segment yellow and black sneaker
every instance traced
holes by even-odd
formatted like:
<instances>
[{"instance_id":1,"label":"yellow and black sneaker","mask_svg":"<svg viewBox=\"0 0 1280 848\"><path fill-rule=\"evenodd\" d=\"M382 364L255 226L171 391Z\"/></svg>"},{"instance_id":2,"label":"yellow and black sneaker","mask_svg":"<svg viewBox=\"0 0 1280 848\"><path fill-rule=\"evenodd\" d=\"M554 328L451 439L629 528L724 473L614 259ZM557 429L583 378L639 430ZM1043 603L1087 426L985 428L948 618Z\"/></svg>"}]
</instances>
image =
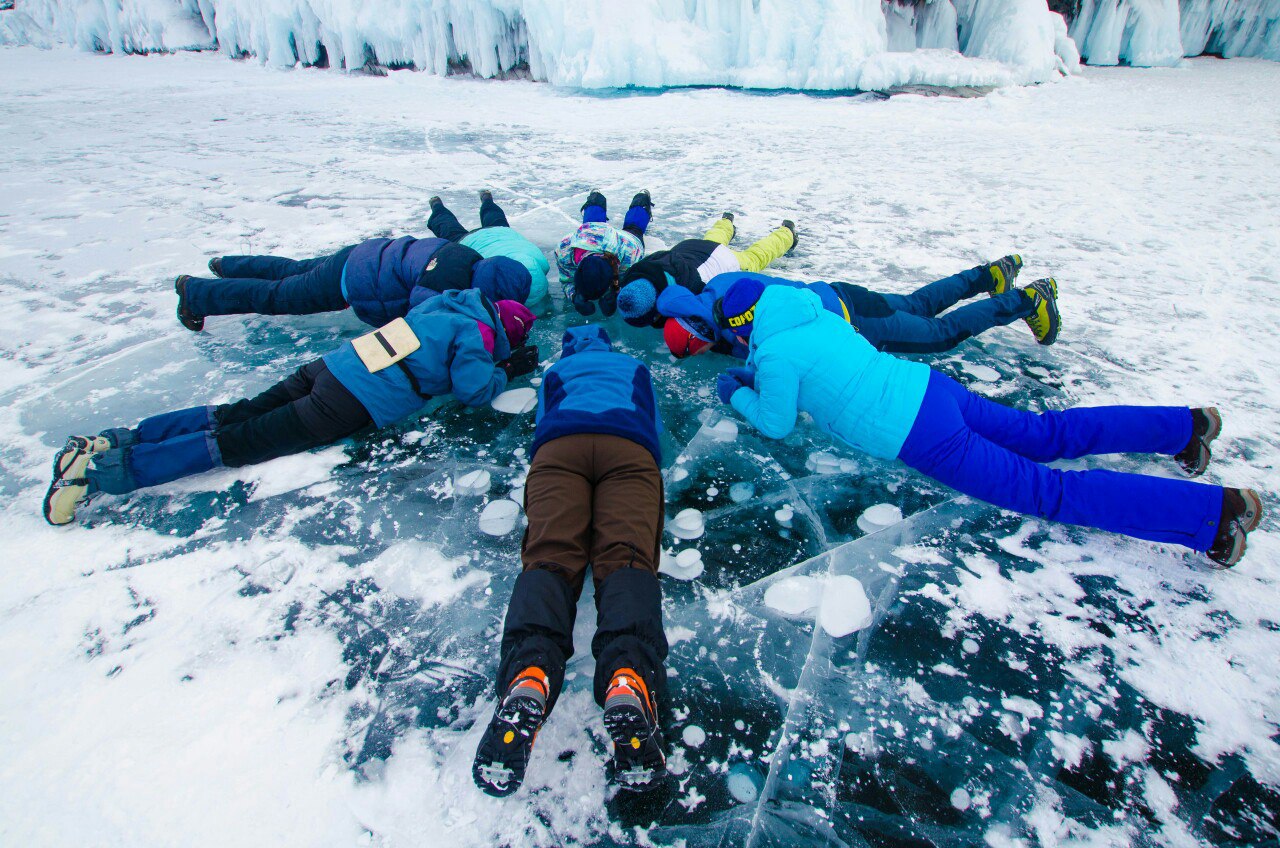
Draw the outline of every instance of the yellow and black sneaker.
<instances>
[{"instance_id":1,"label":"yellow and black sneaker","mask_svg":"<svg viewBox=\"0 0 1280 848\"><path fill-rule=\"evenodd\" d=\"M1207 555L1217 568L1228 568L1234 566L1244 554L1247 546L1246 536L1259 525L1262 515L1262 503L1257 491L1250 489L1223 488L1223 505L1216 538Z\"/></svg>"},{"instance_id":2,"label":"yellow and black sneaker","mask_svg":"<svg viewBox=\"0 0 1280 848\"><path fill-rule=\"evenodd\" d=\"M1046 278L1034 282L1022 290L1031 300L1033 312L1024 319L1040 345L1050 345L1055 342L1060 328L1060 315L1056 301L1058 294L1056 279Z\"/></svg>"},{"instance_id":3,"label":"yellow and black sneaker","mask_svg":"<svg viewBox=\"0 0 1280 848\"><path fill-rule=\"evenodd\" d=\"M614 744L613 756L608 769L609 779L622 789L635 792L645 792L656 788L666 776L665 756L662 749L662 741L656 718L656 704L645 682L632 668L622 668L614 674L606 691L603 720L607 731Z\"/></svg>"},{"instance_id":4,"label":"yellow and black sneaker","mask_svg":"<svg viewBox=\"0 0 1280 848\"><path fill-rule=\"evenodd\" d=\"M473 765L473 779L477 787L487 794L496 797L512 795L522 784L536 736L545 718L549 691L549 677L539 668L531 665L516 676L490 722L479 744Z\"/></svg>"},{"instance_id":5,"label":"yellow and black sneaker","mask_svg":"<svg viewBox=\"0 0 1280 848\"><path fill-rule=\"evenodd\" d=\"M1211 458L1210 443L1220 434L1222 423L1221 416L1215 407L1191 409L1193 424L1193 433L1187 445L1174 456L1188 477L1198 477L1204 472Z\"/></svg>"},{"instance_id":6,"label":"yellow and black sneaker","mask_svg":"<svg viewBox=\"0 0 1280 848\"><path fill-rule=\"evenodd\" d=\"M67 525L74 520L76 508L88 499L88 481L85 476L93 454L110 449L111 442L103 436L92 437L72 436L64 447L58 451L53 460L53 479L43 501L42 510L47 522L55 526Z\"/></svg>"},{"instance_id":7,"label":"yellow and black sneaker","mask_svg":"<svg viewBox=\"0 0 1280 848\"><path fill-rule=\"evenodd\" d=\"M986 266L992 282L991 295L998 295L1012 290L1016 279L1023 265L1023 260L1019 254L1010 254Z\"/></svg>"}]
</instances>

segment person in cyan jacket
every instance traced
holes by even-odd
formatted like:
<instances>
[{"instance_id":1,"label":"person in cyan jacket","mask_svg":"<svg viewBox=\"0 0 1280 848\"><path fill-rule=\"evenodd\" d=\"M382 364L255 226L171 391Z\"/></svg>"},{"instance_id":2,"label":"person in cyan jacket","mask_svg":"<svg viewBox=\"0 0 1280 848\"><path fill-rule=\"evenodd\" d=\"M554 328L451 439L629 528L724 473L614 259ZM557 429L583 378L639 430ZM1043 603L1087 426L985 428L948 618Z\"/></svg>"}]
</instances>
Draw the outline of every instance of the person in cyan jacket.
<instances>
[{"instance_id":1,"label":"person in cyan jacket","mask_svg":"<svg viewBox=\"0 0 1280 848\"><path fill-rule=\"evenodd\" d=\"M785 219L778 228L743 251L733 250L728 246L736 233L733 213L726 212L702 238L682 241L669 250L657 252L638 262L623 277L617 303L619 311L627 323L636 326L661 327L665 319L657 310L657 299L670 285L678 285L695 294L700 294L708 282L719 274L739 271L761 272L773 262L794 250L797 243L795 223Z\"/></svg>"},{"instance_id":2,"label":"person in cyan jacket","mask_svg":"<svg viewBox=\"0 0 1280 848\"><path fill-rule=\"evenodd\" d=\"M434 235L472 249L486 259L505 257L521 263L531 275L531 288L526 303L535 304L547 295L547 275L551 266L541 249L510 226L504 212L495 202L491 192L484 190L480 192L480 229L469 231L461 225L456 215L445 206L439 197L430 197L429 202L431 212L427 226Z\"/></svg>"},{"instance_id":3,"label":"person in cyan jacket","mask_svg":"<svg viewBox=\"0 0 1280 848\"><path fill-rule=\"evenodd\" d=\"M780 277L742 272L717 275L696 295L680 286L667 287L658 298L657 309L666 319L663 338L676 358L712 351L745 359L748 351L729 329L716 325L715 306L733 284L740 280L755 280L763 287L778 285L809 289L819 296L823 308L851 323L872 346L883 352L920 354L946 352L968 338L1022 318L1042 345L1056 341L1060 320L1057 304L1057 283L1050 277L1020 289L1013 286L1023 261L1017 254L946 277L923 287L909 295L883 294L850 283L817 281L808 284ZM991 295L941 315L957 303L983 294Z\"/></svg>"},{"instance_id":4,"label":"person in cyan jacket","mask_svg":"<svg viewBox=\"0 0 1280 848\"><path fill-rule=\"evenodd\" d=\"M536 318L524 305L513 301L490 302L475 290L445 292L413 308L403 320L420 346L398 360L372 371L351 342L308 364L257 396L218 405L197 406L149 417L133 428L113 427L95 437L73 436L54 459L54 478L43 502L44 516L53 525L71 523L77 507L95 493L123 494L218 468L251 465L336 442L372 424L381 428L416 413L434 396L451 394L469 407L487 403L505 388L509 378L531 371L537 364L537 348L522 346ZM375 341L386 346L393 323L371 335Z\"/></svg>"},{"instance_id":5,"label":"person in cyan jacket","mask_svg":"<svg viewBox=\"0 0 1280 848\"><path fill-rule=\"evenodd\" d=\"M504 256L486 259L474 250L442 239L405 237L393 239L375 237L328 255L302 261L268 255L231 255L212 258L208 265L215 279L181 275L174 281L179 300L176 315L185 328L200 332L208 316L239 314L300 315L351 309L361 321L377 328L406 314L412 305L443 291L476 288L491 301L512 300L524 303L530 298L531 278L525 266Z\"/></svg>"},{"instance_id":6,"label":"person in cyan jacket","mask_svg":"<svg viewBox=\"0 0 1280 848\"><path fill-rule=\"evenodd\" d=\"M556 254L556 260L564 293L579 314L589 316L595 314L597 301L603 315L608 318L615 313L620 274L624 274L645 255L644 234L651 220L652 204L650 193L646 190L635 195L626 213L621 231L608 224L606 197L598 191L592 191L582 208L583 223L577 230L562 240Z\"/></svg>"},{"instance_id":7,"label":"person in cyan jacket","mask_svg":"<svg viewBox=\"0 0 1280 848\"><path fill-rule=\"evenodd\" d=\"M588 565L594 582L598 624L591 648L596 661L593 690L614 748L608 770L613 781L625 790L644 791L656 787L665 775L665 758L656 716L665 681L664 661L669 650L661 620L661 594L657 572L664 513L659 414L648 368L634 358L614 351L603 329L587 325L565 331L562 359L544 374L525 492L528 525L521 551L523 569L514 586L505 621L496 686L499 703L479 745L472 773L478 788L496 797L514 793L523 782L535 736L550 714L562 689L567 660L572 656L575 613Z\"/></svg>"},{"instance_id":8,"label":"person in cyan jacket","mask_svg":"<svg viewBox=\"0 0 1280 848\"><path fill-rule=\"evenodd\" d=\"M1175 543L1203 553L1220 566L1232 566L1245 551L1246 535L1260 522L1262 506L1256 491L1104 470L1064 471L1043 464L1058 459L1126 452L1173 455L1191 477L1203 473L1210 456L1209 444L1220 432L1221 418L1215 408L1116 406L1029 413L988 401L926 365L879 353L847 322L824 309L815 292L781 286L760 289L740 282L727 291L721 308L725 322L749 348L746 368L734 368L717 378L717 393L767 437L781 440L794 428L799 410L809 413L820 430L876 457L895 459L961 492L1014 511L1159 542Z\"/></svg>"}]
</instances>

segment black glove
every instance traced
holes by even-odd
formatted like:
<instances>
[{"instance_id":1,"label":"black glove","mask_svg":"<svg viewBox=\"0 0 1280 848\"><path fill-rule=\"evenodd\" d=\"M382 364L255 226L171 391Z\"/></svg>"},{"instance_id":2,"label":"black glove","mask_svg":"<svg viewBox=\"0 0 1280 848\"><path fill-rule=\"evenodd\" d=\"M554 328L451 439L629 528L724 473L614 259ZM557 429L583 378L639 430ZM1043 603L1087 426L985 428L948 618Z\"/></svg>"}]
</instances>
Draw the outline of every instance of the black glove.
<instances>
[{"instance_id":1,"label":"black glove","mask_svg":"<svg viewBox=\"0 0 1280 848\"><path fill-rule=\"evenodd\" d=\"M525 345L512 352L511 356L497 364L506 374L509 380L532 372L537 366L539 362L539 352L536 345Z\"/></svg>"}]
</instances>

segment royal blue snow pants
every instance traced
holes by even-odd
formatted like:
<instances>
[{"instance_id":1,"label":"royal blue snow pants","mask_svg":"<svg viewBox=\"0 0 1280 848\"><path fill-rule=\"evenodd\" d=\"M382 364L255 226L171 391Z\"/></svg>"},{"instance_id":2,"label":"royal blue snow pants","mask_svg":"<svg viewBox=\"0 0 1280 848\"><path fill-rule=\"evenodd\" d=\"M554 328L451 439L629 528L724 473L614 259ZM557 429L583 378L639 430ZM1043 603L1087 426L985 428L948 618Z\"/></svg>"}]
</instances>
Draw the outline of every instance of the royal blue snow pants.
<instances>
[{"instance_id":1,"label":"royal blue snow pants","mask_svg":"<svg viewBox=\"0 0 1280 848\"><path fill-rule=\"evenodd\" d=\"M115 428L104 432L115 448L96 455L87 473L91 490L121 495L139 488L158 485L221 466L234 467L255 464L328 444L352 435L372 422L363 405L330 373L323 360L315 360L257 396L222 405L193 407L146 418L135 429Z\"/></svg>"},{"instance_id":2,"label":"royal blue snow pants","mask_svg":"<svg viewBox=\"0 0 1280 848\"><path fill-rule=\"evenodd\" d=\"M1042 465L1053 460L1109 453L1175 454L1187 446L1194 429L1189 408L1117 406L1030 413L997 404L972 393L947 376L934 371L916 420L898 456L913 468L961 492L1010 510L1158 542L1175 543L1204 553L1212 546L1222 509L1223 488L1184 480L1102 470L1068 471Z\"/></svg>"},{"instance_id":3,"label":"royal blue snow pants","mask_svg":"<svg viewBox=\"0 0 1280 848\"><path fill-rule=\"evenodd\" d=\"M937 353L950 350L961 342L994 327L1006 325L1030 315L1033 310L1031 301L1019 288L968 304L943 315L939 315L961 301L987 293L992 285L985 266L979 266L926 285L909 295L881 294L845 283L832 284L849 309L852 322L862 335L878 350L891 353Z\"/></svg>"},{"instance_id":4,"label":"royal blue snow pants","mask_svg":"<svg viewBox=\"0 0 1280 848\"><path fill-rule=\"evenodd\" d=\"M428 229L437 237L453 242L458 242L471 232L461 225L455 214L441 203L434 206L428 220ZM503 210L490 197L481 201L480 218L481 228L510 226Z\"/></svg>"},{"instance_id":5,"label":"royal blue snow pants","mask_svg":"<svg viewBox=\"0 0 1280 848\"><path fill-rule=\"evenodd\" d=\"M345 310L348 306L342 291L342 274L348 257L355 246L351 245L331 255L304 260L297 260L272 256L226 256L221 259L222 279L189 277L185 288L187 308L197 316L240 314L299 315Z\"/></svg>"}]
</instances>

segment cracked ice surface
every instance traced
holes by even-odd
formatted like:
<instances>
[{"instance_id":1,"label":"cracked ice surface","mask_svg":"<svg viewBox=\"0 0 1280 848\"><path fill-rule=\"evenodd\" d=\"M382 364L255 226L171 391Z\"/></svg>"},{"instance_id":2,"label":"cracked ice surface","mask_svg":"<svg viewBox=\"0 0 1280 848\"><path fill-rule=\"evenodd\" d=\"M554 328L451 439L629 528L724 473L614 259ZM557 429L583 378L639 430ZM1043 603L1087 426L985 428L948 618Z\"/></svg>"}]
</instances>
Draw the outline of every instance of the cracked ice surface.
<instances>
[{"instance_id":1,"label":"cracked ice surface","mask_svg":"<svg viewBox=\"0 0 1280 848\"><path fill-rule=\"evenodd\" d=\"M429 195L439 193L471 221L475 188L493 187L516 225L545 247L559 240L589 187L603 188L619 210L636 188L654 191L657 241L694 236L722 209L734 209L744 237L795 215L804 241L778 268L795 276L845 279L896 292L1017 248L1032 275L1056 274L1066 323L1058 345L1039 350L1021 325L995 331L932 362L985 394L1038 409L1084 403L1218 403L1228 421L1208 478L1278 492L1276 417L1280 154L1274 64L1198 62L1161 72L1091 70L1068 84L965 100L901 97L884 102L695 91L629 98L576 98L532 84L277 73L201 55L128 59L4 50L0 118L7 131L0 216L0 464L5 553L0 593L0 720L8 740L0 774L0 833L12 844L733 845L1263 844L1280 828L1278 547L1268 518L1239 569L1215 574L1177 550L1013 516L960 498L901 467L847 452L804 424L783 443L765 440L714 402L712 357L675 365L657 335L608 324L621 348L651 362L666 424L668 515L698 509L703 534L664 542L703 570L692 581L663 580L672 674L666 725L675 787L656 799L612 798L602 778L606 743L590 693L590 597L584 599L566 694L539 738L525 790L506 802L483 797L470 786L470 759L489 710L500 622L516 569L516 537L481 533L481 511L521 489L534 417L440 403L419 419L321 451L92 504L77 528L49 529L37 513L51 451L65 434L257 390L362 329L350 316L210 319L208 332L192 336L174 322L171 278L226 250L317 254L366 236L423 231ZM840 638L764 603L771 585L801 577L857 579L870 601L872 625ZM543 305L536 339L548 357L569 317L559 301ZM857 518L877 504L898 507L905 519L865 536ZM1099 465L1173 473L1168 461L1109 457ZM454 481L488 474L488 492L463 495Z\"/></svg>"}]
</instances>

